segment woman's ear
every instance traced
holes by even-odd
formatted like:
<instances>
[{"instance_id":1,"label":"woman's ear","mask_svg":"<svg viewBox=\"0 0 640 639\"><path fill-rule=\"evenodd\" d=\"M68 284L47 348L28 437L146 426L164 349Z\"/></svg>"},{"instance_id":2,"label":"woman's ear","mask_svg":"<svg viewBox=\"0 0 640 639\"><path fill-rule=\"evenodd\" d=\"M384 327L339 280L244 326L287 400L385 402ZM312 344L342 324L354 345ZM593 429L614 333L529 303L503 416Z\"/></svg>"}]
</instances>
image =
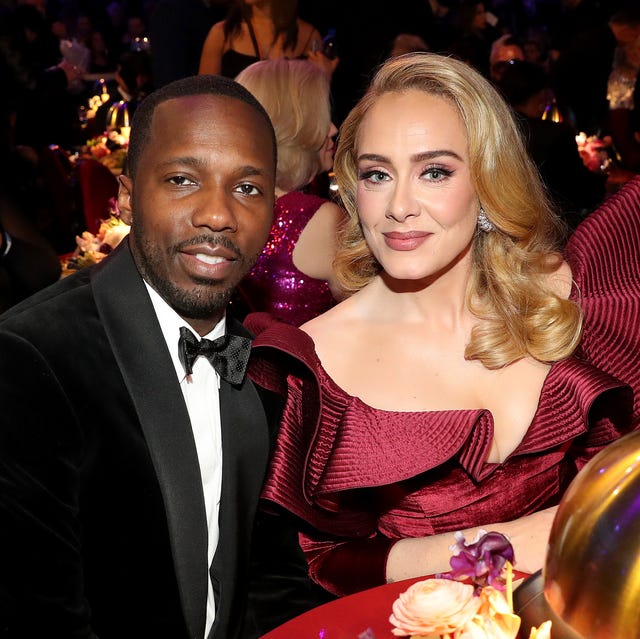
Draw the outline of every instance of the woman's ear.
<instances>
[{"instance_id":1,"label":"woman's ear","mask_svg":"<svg viewBox=\"0 0 640 639\"><path fill-rule=\"evenodd\" d=\"M121 218L126 224L131 225L132 217L131 203L132 187L132 181L129 176L122 174L118 177L119 187L117 201L118 210Z\"/></svg>"}]
</instances>

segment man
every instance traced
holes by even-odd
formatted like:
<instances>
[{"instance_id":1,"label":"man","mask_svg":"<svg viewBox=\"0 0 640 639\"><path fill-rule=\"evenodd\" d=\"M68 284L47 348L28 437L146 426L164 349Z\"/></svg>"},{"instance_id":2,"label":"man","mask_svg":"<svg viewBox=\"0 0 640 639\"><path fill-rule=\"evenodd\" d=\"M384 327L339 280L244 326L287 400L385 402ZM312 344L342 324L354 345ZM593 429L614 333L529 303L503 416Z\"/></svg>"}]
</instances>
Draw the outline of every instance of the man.
<instances>
[{"instance_id":1,"label":"man","mask_svg":"<svg viewBox=\"0 0 640 639\"><path fill-rule=\"evenodd\" d=\"M214 76L200 76L177 81L148 96L139 106L132 127L127 174L121 177L118 205L123 218L132 224L129 237L97 267L87 268L26 300L0 317L0 637L10 637L228 639L242 636L252 529L270 445L269 423L256 388L246 378L242 364L249 334L225 312L234 287L250 269L267 238L274 208L275 137L268 117L256 100L235 82ZM213 340L225 334L245 339L220 373L204 356L191 361L201 335ZM209 353L217 366L222 356L212 345Z\"/></svg>"}]
</instances>

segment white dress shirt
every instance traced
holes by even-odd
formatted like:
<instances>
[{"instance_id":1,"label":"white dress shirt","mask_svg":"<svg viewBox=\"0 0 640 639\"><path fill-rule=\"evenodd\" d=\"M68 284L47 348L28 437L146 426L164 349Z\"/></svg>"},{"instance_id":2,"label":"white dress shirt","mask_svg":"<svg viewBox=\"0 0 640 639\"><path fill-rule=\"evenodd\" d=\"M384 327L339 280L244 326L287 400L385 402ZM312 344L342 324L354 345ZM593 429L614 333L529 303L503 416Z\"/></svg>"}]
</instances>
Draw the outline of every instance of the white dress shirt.
<instances>
[{"instance_id":1,"label":"white dress shirt","mask_svg":"<svg viewBox=\"0 0 640 639\"><path fill-rule=\"evenodd\" d=\"M181 327L187 327L199 340L200 337L162 298L154 289L145 282L148 291L175 368L176 373L186 404L190 419L198 457L203 488L208 526L208 568L210 567L216 550L219 537L219 513L222 477L222 448L219 394L220 378L210 362L205 357L198 357L193 366L193 374L187 377L179 357L178 345ZM207 608L205 634L203 639L207 638L215 617L215 603L209 569L208 582ZM210 333L203 337L213 340L225 334L225 317L223 317Z\"/></svg>"}]
</instances>

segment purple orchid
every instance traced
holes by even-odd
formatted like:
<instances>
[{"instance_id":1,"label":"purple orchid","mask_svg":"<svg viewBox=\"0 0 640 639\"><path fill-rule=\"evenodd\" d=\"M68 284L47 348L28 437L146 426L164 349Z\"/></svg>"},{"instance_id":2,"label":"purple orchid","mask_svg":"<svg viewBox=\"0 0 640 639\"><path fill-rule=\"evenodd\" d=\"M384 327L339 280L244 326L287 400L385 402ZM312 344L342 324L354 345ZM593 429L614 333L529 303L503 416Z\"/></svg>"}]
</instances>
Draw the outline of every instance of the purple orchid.
<instances>
[{"instance_id":1,"label":"purple orchid","mask_svg":"<svg viewBox=\"0 0 640 639\"><path fill-rule=\"evenodd\" d=\"M501 533L481 531L474 542L467 544L464 535L460 532L455 533L456 544L451 548L454 553L450 560L452 579L459 579L470 578L477 588L489 585L504 591L504 583L501 577L504 566L508 561L513 565L515 561L513 548L507 537Z\"/></svg>"}]
</instances>

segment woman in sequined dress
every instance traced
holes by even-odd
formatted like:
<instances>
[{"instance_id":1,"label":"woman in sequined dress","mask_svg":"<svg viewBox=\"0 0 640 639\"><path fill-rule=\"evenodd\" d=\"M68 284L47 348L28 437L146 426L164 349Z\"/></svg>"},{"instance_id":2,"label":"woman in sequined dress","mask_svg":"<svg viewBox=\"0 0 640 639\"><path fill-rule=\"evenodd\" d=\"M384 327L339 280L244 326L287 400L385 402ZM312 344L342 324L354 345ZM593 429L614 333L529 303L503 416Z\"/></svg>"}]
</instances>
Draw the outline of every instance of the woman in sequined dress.
<instances>
[{"instance_id":1,"label":"woman in sequined dress","mask_svg":"<svg viewBox=\"0 0 640 639\"><path fill-rule=\"evenodd\" d=\"M332 269L337 235L345 214L335 203L303 191L316 175L331 168L333 161L335 127L331 121L329 79L319 68L308 60L262 60L251 65L237 76L236 80L250 90L262 104L271 118L276 132L278 151L274 221L269 238L253 269L241 286L253 309L267 312L294 325L300 325L332 307L340 293Z\"/></svg>"}]
</instances>

